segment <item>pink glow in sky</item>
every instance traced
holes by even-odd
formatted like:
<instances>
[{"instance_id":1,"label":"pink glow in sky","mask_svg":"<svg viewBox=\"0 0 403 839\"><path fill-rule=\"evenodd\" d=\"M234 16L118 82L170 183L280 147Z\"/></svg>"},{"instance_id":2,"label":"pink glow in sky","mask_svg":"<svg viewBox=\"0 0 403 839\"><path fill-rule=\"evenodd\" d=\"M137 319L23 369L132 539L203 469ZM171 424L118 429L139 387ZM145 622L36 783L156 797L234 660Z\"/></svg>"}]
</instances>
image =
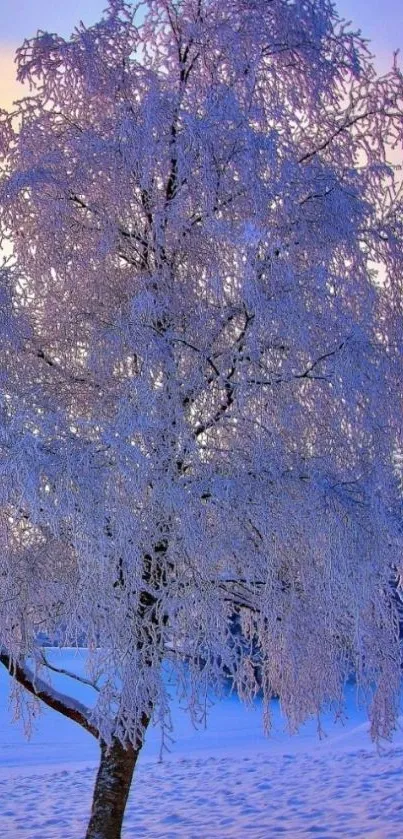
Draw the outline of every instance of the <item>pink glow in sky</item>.
<instances>
[{"instance_id":1,"label":"pink glow in sky","mask_svg":"<svg viewBox=\"0 0 403 839\"><path fill-rule=\"evenodd\" d=\"M106 4L106 0L0 0L0 106L10 107L12 100L22 93L14 81L13 55L16 47L27 37L31 37L39 29L57 32L65 36L69 35L77 22L82 19L85 24L89 25L97 20ZM390 67L392 52L401 46L403 51L403 11L402 0L337 0L336 5L341 15L351 21L356 28L360 28L365 36L372 41L372 50L376 55L379 69L384 70Z\"/></svg>"},{"instance_id":2,"label":"pink glow in sky","mask_svg":"<svg viewBox=\"0 0 403 839\"><path fill-rule=\"evenodd\" d=\"M33 35L38 28L61 32L67 36L78 20L82 18L87 25L95 21L106 4L106 0L54 0L0 0L1 41L18 45L25 37ZM353 21L374 43L375 51L389 52L403 45L403 8L401 0L337 0L336 5L342 15Z\"/></svg>"}]
</instances>

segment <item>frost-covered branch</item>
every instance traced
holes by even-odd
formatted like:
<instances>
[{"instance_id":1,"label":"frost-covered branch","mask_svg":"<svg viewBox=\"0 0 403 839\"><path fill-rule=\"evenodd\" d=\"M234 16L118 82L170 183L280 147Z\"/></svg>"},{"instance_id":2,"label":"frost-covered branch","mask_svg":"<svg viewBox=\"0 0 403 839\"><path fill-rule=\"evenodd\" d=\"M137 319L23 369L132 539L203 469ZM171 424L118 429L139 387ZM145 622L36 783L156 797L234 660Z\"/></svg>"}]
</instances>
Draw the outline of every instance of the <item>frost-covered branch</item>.
<instances>
[{"instance_id":1,"label":"frost-covered branch","mask_svg":"<svg viewBox=\"0 0 403 839\"><path fill-rule=\"evenodd\" d=\"M187 669L176 655L174 670L195 709L199 692L229 673L240 691L258 689L248 672L248 643L231 643L234 614L245 620L244 632L260 655L265 700L277 694L293 727L340 693L345 678L352 671L367 691L378 690L371 714L378 733L384 732L393 718L400 677L398 622L391 576L401 574L401 504L395 464L401 450L403 212L400 174L386 161L403 140L403 83L396 58L389 74L377 79L365 41L338 18L328 0L180 0L149 0L138 8L121 0L111 0L96 27L77 27L70 41L44 32L24 44L18 54L18 74L33 87L11 115L0 114L0 243L13 255L0 270L0 639L5 648L40 662L40 634L89 647L86 685L96 689L91 724L105 741L137 746L151 713L166 722L168 702L161 664L167 649L186 651ZM59 702L88 722L85 709L73 709L21 665L2 657L16 679L49 704Z\"/></svg>"},{"instance_id":2,"label":"frost-covered branch","mask_svg":"<svg viewBox=\"0 0 403 839\"><path fill-rule=\"evenodd\" d=\"M77 723L95 737L99 738L99 733L96 727L91 723L89 710L80 702L56 690L50 685L32 672L25 664L15 660L5 651L1 649L0 654L0 661L8 671L9 675L13 678L23 687L36 698L41 700L46 705Z\"/></svg>"},{"instance_id":3,"label":"frost-covered branch","mask_svg":"<svg viewBox=\"0 0 403 839\"><path fill-rule=\"evenodd\" d=\"M100 689L96 681L87 678L83 676L63 668L58 667L50 662L45 655L43 651L41 651L41 661L47 669L77 681L90 687L99 692Z\"/></svg>"}]
</instances>

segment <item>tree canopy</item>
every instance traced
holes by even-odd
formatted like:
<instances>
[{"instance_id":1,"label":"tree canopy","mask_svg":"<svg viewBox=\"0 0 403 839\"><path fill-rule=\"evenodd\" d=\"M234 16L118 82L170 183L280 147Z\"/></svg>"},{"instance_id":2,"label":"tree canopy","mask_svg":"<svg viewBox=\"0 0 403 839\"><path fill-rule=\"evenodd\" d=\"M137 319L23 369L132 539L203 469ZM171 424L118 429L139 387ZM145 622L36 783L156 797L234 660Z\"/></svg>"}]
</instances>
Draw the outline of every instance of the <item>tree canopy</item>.
<instances>
[{"instance_id":1,"label":"tree canopy","mask_svg":"<svg viewBox=\"0 0 403 839\"><path fill-rule=\"evenodd\" d=\"M120 0L110 0L101 21L89 29L80 24L69 40L41 31L18 51L18 77L31 88L11 113L1 113L0 227L4 259L1 276L0 601L0 657L20 683L55 699L41 642L44 633L56 643L84 643L89 649L88 681L94 685L93 708L71 708L104 739L135 743L150 714L167 722L168 706L164 660L182 682L194 716L208 687L228 674L243 697L279 695L292 729L329 702L340 705L344 680L353 672L368 692L373 735L388 735L395 722L400 678L398 586L401 566L401 511L394 465L401 449L402 311L402 198L398 173L389 156L402 145L403 84L397 61L387 76L377 77L365 41L341 21L329 0L150 0L136 8ZM237 614L243 627L241 641L230 629Z\"/></svg>"}]
</instances>

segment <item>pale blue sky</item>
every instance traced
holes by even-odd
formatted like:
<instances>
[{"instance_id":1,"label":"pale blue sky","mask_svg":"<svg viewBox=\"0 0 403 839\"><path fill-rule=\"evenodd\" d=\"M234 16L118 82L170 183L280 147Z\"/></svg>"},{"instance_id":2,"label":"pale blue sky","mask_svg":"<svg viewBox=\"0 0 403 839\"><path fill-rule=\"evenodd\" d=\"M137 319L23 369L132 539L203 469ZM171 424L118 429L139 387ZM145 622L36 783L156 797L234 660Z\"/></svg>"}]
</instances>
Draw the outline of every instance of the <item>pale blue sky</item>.
<instances>
[{"instance_id":1,"label":"pale blue sky","mask_svg":"<svg viewBox=\"0 0 403 839\"><path fill-rule=\"evenodd\" d=\"M401 48L403 53L403 0L337 0L336 6L340 14L345 18L352 21L354 25L362 30L363 35L372 41L372 49L382 61L396 49Z\"/></svg>"},{"instance_id":2,"label":"pale blue sky","mask_svg":"<svg viewBox=\"0 0 403 839\"><path fill-rule=\"evenodd\" d=\"M69 34L75 23L81 18L86 23L90 23L97 19L106 4L105 0L0 0L0 18L1 22L0 41L18 44L24 37L32 35L39 28ZM360 26L364 34L373 39L376 52L390 52L403 44L403 7L402 0L339 0L336 4L343 16L353 20L354 24Z\"/></svg>"},{"instance_id":3,"label":"pale blue sky","mask_svg":"<svg viewBox=\"0 0 403 839\"><path fill-rule=\"evenodd\" d=\"M0 107L11 107L12 100L17 98L24 92L16 86L13 59L15 48L21 44L25 37L31 37L39 29L57 32L65 36L69 35L77 22L81 19L88 25L98 20L107 0L0 0ZM390 68L392 52L397 48L402 47L401 62L403 66L403 0L337 0L337 7L342 15L353 22L372 43L372 51L376 54L378 69L383 70Z\"/></svg>"},{"instance_id":4,"label":"pale blue sky","mask_svg":"<svg viewBox=\"0 0 403 839\"><path fill-rule=\"evenodd\" d=\"M88 24L96 21L107 4L106 0L0 0L0 18L1 22L0 41L18 44L26 37L32 36L39 29L57 32L66 36L70 33L76 23L81 19Z\"/></svg>"}]
</instances>

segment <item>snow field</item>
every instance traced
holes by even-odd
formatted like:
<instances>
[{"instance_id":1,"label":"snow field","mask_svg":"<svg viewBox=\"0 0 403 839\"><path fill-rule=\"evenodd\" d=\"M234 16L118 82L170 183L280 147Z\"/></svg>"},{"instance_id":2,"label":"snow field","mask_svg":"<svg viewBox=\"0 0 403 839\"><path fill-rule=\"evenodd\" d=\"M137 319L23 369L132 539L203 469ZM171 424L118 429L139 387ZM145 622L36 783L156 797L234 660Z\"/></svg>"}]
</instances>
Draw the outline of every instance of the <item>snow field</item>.
<instances>
[{"instance_id":1,"label":"snow field","mask_svg":"<svg viewBox=\"0 0 403 839\"><path fill-rule=\"evenodd\" d=\"M362 839L400 839L403 835L403 803L401 799L403 748L395 748L382 755L367 751L315 754L287 754L270 758L262 754L244 757L214 756L191 759L172 759L160 764L140 764L128 806L123 839L198 839L202 836L206 839L273 839L277 837L316 837L320 839L351 837ZM0 834L8 839L82 839L89 810L95 767L90 767L53 772L49 770L0 780Z\"/></svg>"},{"instance_id":2,"label":"snow field","mask_svg":"<svg viewBox=\"0 0 403 839\"><path fill-rule=\"evenodd\" d=\"M122 839L274 839L278 837L328 839L403 839L403 800L401 794L403 767L403 731L397 731L394 741L378 753L370 741L364 711L357 709L354 685L346 687L346 717L343 724L334 722L331 714L324 715L323 726L327 736L318 740L316 719L308 722L294 738L286 734L279 704L273 701L273 732L269 739L264 736L259 706L248 710L232 695L212 706L207 729L196 731L175 697L172 701L174 737L170 753L159 763L160 734L157 728L150 729L135 774ZM0 671L0 836L5 839L82 839L88 817L99 748L93 738L73 723L47 708L38 718L30 741L26 739L20 725L11 725L8 698L8 676ZM54 664L81 671L85 663L85 651L50 652ZM76 699L89 701L87 687L75 683ZM64 676L54 679L56 688L66 690L72 686Z\"/></svg>"}]
</instances>

